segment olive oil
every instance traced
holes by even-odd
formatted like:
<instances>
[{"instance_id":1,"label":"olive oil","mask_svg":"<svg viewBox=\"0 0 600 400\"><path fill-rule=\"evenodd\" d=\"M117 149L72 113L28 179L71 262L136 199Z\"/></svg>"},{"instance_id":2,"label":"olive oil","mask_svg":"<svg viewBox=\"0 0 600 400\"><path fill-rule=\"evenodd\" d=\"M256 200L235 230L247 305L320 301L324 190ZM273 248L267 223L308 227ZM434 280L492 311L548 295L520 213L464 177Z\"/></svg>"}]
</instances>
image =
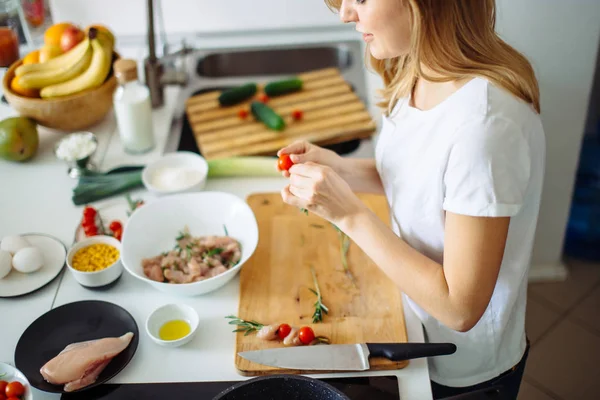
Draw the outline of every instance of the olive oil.
<instances>
[{"instance_id":1,"label":"olive oil","mask_svg":"<svg viewBox=\"0 0 600 400\"><path fill-rule=\"evenodd\" d=\"M169 321L162 325L159 331L159 336L161 340L169 341L176 340L180 339L188 335L191 331L191 327L186 321L182 320L173 320Z\"/></svg>"}]
</instances>

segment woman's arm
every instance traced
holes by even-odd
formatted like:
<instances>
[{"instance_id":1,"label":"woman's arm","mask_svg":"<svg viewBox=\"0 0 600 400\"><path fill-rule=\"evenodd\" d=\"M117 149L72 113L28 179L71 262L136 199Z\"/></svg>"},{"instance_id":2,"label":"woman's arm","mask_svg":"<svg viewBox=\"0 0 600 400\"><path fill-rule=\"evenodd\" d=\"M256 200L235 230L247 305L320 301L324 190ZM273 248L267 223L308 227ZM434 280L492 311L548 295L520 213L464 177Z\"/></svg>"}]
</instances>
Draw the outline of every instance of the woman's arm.
<instances>
[{"instance_id":1,"label":"woman's arm","mask_svg":"<svg viewBox=\"0 0 600 400\"><path fill-rule=\"evenodd\" d=\"M474 217L450 213L446 214L445 244L443 266L420 253L397 236L374 214L367 208L340 221L338 225L381 269L405 293L429 314L451 329L464 332L474 327L485 311L493 293L503 256L510 221L508 217L496 218Z\"/></svg>"},{"instance_id":2,"label":"woman's arm","mask_svg":"<svg viewBox=\"0 0 600 400\"><path fill-rule=\"evenodd\" d=\"M370 193L379 194L384 194L383 186L375 164L375 159L369 159L345 158L340 157L339 165L337 166L336 171L349 185L354 192Z\"/></svg>"},{"instance_id":3,"label":"woman's arm","mask_svg":"<svg viewBox=\"0 0 600 400\"><path fill-rule=\"evenodd\" d=\"M329 167L332 169L346 181L354 192L360 192L380 194L384 193L382 184L373 159L344 158L331 150L320 147L305 141L297 141L285 147L278 151L277 155L289 154L293 163L296 164L310 162ZM283 177L288 177L291 175L286 171L282 171Z\"/></svg>"}]
</instances>

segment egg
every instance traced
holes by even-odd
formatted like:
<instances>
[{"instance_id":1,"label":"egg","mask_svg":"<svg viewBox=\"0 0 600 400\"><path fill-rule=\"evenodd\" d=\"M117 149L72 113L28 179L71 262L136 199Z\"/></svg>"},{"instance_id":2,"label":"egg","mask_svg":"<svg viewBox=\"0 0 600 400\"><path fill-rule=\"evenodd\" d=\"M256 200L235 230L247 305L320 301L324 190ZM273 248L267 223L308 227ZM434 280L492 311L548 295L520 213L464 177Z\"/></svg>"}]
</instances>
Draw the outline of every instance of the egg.
<instances>
[{"instance_id":1,"label":"egg","mask_svg":"<svg viewBox=\"0 0 600 400\"><path fill-rule=\"evenodd\" d=\"M24 273L31 273L36 271L40 269L43 265L43 256L41 252L38 248L34 247L27 247L18 251L13 257L12 262L12 266L18 271Z\"/></svg>"},{"instance_id":2,"label":"egg","mask_svg":"<svg viewBox=\"0 0 600 400\"><path fill-rule=\"evenodd\" d=\"M6 251L10 253L14 256L18 251L26 247L31 247L31 244L24 238L17 235L5 236L0 243L0 250Z\"/></svg>"},{"instance_id":3,"label":"egg","mask_svg":"<svg viewBox=\"0 0 600 400\"><path fill-rule=\"evenodd\" d=\"M0 250L0 279L2 279L8 275L10 273L11 269L12 261L12 257L10 253L8 251Z\"/></svg>"}]
</instances>

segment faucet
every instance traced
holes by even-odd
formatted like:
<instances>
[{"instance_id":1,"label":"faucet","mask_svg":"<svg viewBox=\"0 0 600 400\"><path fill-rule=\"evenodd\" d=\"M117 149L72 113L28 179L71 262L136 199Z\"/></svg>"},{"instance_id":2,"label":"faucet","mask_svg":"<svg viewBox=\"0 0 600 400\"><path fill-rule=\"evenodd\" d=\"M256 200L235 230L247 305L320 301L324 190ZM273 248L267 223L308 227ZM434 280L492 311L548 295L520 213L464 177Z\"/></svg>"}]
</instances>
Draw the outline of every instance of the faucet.
<instances>
[{"instance_id":1,"label":"faucet","mask_svg":"<svg viewBox=\"0 0 600 400\"><path fill-rule=\"evenodd\" d=\"M188 77L186 71L178 71L175 65L175 60L180 57L184 57L192 51L183 40L182 49L170 54L166 54L167 45L164 43L165 54L159 59L156 55L154 19L154 0L147 0L147 32L148 48L149 52L148 56L144 61L144 66L145 80L150 92L151 103L153 108L161 107L164 103L164 86L171 84L183 86L187 85Z\"/></svg>"}]
</instances>

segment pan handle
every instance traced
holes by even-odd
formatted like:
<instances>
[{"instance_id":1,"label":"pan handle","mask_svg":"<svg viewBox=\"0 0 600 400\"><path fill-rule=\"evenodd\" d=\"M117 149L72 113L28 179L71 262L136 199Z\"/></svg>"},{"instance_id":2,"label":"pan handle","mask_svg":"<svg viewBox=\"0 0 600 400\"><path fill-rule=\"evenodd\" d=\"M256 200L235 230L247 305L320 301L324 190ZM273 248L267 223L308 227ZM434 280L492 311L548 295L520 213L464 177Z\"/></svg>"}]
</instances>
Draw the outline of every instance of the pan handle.
<instances>
[{"instance_id":1,"label":"pan handle","mask_svg":"<svg viewBox=\"0 0 600 400\"><path fill-rule=\"evenodd\" d=\"M393 361L400 361L425 357L429 357L452 354L456 352L456 345L449 343L367 343L367 347L369 350L369 357L383 357Z\"/></svg>"}]
</instances>

